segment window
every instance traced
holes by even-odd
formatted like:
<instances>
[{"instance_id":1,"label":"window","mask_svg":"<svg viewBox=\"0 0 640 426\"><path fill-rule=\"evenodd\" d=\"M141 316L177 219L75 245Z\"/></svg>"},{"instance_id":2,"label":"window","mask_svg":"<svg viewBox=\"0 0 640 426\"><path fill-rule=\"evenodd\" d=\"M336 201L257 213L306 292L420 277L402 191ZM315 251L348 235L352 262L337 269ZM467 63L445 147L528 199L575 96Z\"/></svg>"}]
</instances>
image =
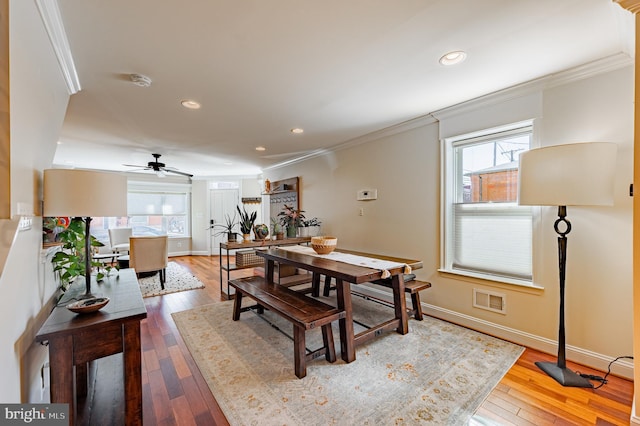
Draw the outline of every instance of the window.
<instances>
[{"instance_id":1,"label":"window","mask_svg":"<svg viewBox=\"0 0 640 426\"><path fill-rule=\"evenodd\" d=\"M444 140L444 158L443 247L444 271L512 283L530 285L532 278L532 243L532 207L517 205L517 187L519 154L531 147L532 129L531 122L517 125L488 132L464 135Z\"/></svg>"},{"instance_id":2,"label":"window","mask_svg":"<svg viewBox=\"0 0 640 426\"><path fill-rule=\"evenodd\" d=\"M128 208L129 224L133 229L133 235L167 235L171 237L189 237L189 192L155 192L133 191L128 192Z\"/></svg>"},{"instance_id":3,"label":"window","mask_svg":"<svg viewBox=\"0 0 640 426\"><path fill-rule=\"evenodd\" d=\"M189 185L170 183L159 184L144 182L130 182L128 186L128 217L115 217L93 218L91 226L91 234L105 245L109 243L108 228L131 227L133 234L137 236L152 235L166 235L170 237L190 237L190 202L191 190Z\"/></svg>"}]
</instances>

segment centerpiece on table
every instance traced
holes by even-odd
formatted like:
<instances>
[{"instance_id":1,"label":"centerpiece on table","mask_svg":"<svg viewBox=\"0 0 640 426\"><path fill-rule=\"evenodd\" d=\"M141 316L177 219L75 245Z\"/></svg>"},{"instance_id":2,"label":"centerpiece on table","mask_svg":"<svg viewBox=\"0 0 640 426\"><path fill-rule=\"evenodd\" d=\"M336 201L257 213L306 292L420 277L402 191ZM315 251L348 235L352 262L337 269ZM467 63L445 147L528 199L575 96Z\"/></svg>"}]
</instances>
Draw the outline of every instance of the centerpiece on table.
<instances>
[{"instance_id":1,"label":"centerpiece on table","mask_svg":"<svg viewBox=\"0 0 640 426\"><path fill-rule=\"evenodd\" d=\"M297 235L297 230L300 226L302 222L305 218L303 210L296 209L292 207L285 204L282 209L282 210L278 215L280 220L280 224L286 228L286 232L287 238L295 238Z\"/></svg>"},{"instance_id":2,"label":"centerpiece on table","mask_svg":"<svg viewBox=\"0 0 640 426\"><path fill-rule=\"evenodd\" d=\"M246 212L246 210L244 207L241 211L239 206L237 206L237 210L240 216L239 223L241 232L243 235L243 242L250 242L250 235L256 220L257 216L256 210L251 213Z\"/></svg>"},{"instance_id":3,"label":"centerpiece on table","mask_svg":"<svg viewBox=\"0 0 640 426\"><path fill-rule=\"evenodd\" d=\"M238 223L235 211L233 217L232 217L227 214L225 216L225 222L212 225L212 228L219 230L214 233L215 236L227 235L227 242L236 242L237 238L235 228Z\"/></svg>"}]
</instances>

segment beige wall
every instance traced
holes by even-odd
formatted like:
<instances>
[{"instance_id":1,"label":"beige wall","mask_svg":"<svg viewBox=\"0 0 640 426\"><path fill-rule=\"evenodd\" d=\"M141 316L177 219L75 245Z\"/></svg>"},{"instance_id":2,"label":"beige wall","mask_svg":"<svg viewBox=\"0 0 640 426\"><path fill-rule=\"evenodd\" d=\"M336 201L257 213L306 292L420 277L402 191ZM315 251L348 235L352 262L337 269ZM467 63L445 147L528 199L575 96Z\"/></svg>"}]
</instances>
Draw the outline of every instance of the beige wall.
<instances>
[{"instance_id":1,"label":"beige wall","mask_svg":"<svg viewBox=\"0 0 640 426\"><path fill-rule=\"evenodd\" d=\"M34 1L10 0L10 15L11 165L11 211L14 216L20 208L38 214L41 195L41 174L43 169L50 166L69 96ZM16 233L14 241L3 238L1 244L5 245L13 243L0 279L0 364L3 368L0 390L0 402L40 402L40 367L46 359L47 349L33 343L41 321L46 318L52 296L57 287L46 255L42 254L42 222L40 217L35 217L32 228Z\"/></svg>"},{"instance_id":2,"label":"beige wall","mask_svg":"<svg viewBox=\"0 0 640 426\"><path fill-rule=\"evenodd\" d=\"M264 177L274 180L295 176L301 176L302 206L308 217L318 216L323 222L323 233L337 236L341 247L424 259L425 268L417 271L419 278L430 280L434 286L424 294L428 313L520 342L556 354L558 306L557 236L553 230L557 209L543 207L535 229L534 264L535 281L545 290L535 290L439 273L440 215L440 137L443 132L478 130L527 118L535 118L534 138L540 146L583 141L607 141L619 144L618 172L614 207L586 208L568 208L573 230L569 236L566 320L568 357L606 370L609 361L618 356L632 354L632 202L627 192L632 179L633 127L633 67L629 65L622 69L556 86L557 80L517 89L437 114L446 117L449 128L441 129L439 123L424 119L424 125L399 133L390 135L324 156L286 167L267 171ZM483 288L507 294L507 315L472 308L472 288ZM357 189L378 189L378 199L374 201L356 201ZM620 374L631 375L628 361L625 367L615 369ZM456 123L456 116L464 118Z\"/></svg>"}]
</instances>

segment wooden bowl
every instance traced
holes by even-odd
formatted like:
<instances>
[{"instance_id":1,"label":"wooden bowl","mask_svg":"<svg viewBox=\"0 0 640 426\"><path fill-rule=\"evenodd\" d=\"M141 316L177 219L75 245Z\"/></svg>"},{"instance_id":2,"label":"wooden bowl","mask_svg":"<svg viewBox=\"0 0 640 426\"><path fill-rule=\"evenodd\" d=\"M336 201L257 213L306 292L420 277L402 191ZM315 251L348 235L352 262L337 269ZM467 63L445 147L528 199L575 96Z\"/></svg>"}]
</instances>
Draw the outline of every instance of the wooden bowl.
<instances>
[{"instance_id":1,"label":"wooden bowl","mask_svg":"<svg viewBox=\"0 0 640 426\"><path fill-rule=\"evenodd\" d=\"M317 254L328 254L332 252L336 248L337 244L337 237L329 236L317 236L311 238L311 246Z\"/></svg>"}]
</instances>

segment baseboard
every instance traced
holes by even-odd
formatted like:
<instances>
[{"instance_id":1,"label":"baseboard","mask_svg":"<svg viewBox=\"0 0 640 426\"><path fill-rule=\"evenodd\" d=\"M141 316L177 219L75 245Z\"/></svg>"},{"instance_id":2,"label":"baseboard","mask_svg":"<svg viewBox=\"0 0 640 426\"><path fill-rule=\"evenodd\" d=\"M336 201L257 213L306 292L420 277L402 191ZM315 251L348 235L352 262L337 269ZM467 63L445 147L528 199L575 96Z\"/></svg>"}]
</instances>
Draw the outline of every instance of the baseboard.
<instances>
[{"instance_id":1,"label":"baseboard","mask_svg":"<svg viewBox=\"0 0 640 426\"><path fill-rule=\"evenodd\" d=\"M635 399L636 401L635 394L634 395L631 412L630 423L632 425L640 425L640 417L637 416L633 413L636 413L635 406Z\"/></svg>"},{"instance_id":2,"label":"baseboard","mask_svg":"<svg viewBox=\"0 0 640 426\"><path fill-rule=\"evenodd\" d=\"M168 254L168 257L185 256L193 255L191 251L178 251L176 252L172 252Z\"/></svg>"},{"instance_id":3,"label":"baseboard","mask_svg":"<svg viewBox=\"0 0 640 426\"><path fill-rule=\"evenodd\" d=\"M422 303L423 313L430 316L456 324L524 346L550 354L557 354L557 341L545 338L463 314L426 303ZM575 362L606 372L610 363L614 358L580 348L568 345L566 349L566 359ZM633 381L633 363L623 358L611 366L611 372L616 375ZM358 291L391 302L392 298L390 291L367 285L358 286ZM623 356L632 354L619 354Z\"/></svg>"},{"instance_id":4,"label":"baseboard","mask_svg":"<svg viewBox=\"0 0 640 426\"><path fill-rule=\"evenodd\" d=\"M211 256L211 255L209 251L191 251L189 254L193 256ZM217 256L217 255L218 254L214 255Z\"/></svg>"}]
</instances>

